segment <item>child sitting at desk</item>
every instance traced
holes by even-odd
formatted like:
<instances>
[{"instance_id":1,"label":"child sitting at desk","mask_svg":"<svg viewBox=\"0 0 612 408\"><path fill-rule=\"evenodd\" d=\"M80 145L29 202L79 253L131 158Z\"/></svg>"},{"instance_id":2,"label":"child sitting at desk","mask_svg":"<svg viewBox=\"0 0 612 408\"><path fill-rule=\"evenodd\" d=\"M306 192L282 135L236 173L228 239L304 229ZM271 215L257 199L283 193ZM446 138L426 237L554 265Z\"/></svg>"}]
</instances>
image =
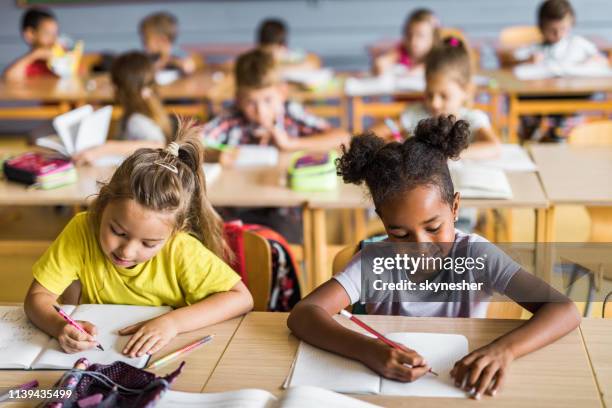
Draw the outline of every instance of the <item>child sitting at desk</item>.
<instances>
[{"instance_id":1,"label":"child sitting at desk","mask_svg":"<svg viewBox=\"0 0 612 408\"><path fill-rule=\"evenodd\" d=\"M193 58L187 55L176 52L173 48L178 34L178 22L175 16L167 12L157 12L146 17L140 22L139 31L142 43L146 53L155 59L155 70L168 69L178 69L186 74L190 74L194 72L196 68L196 64Z\"/></svg>"},{"instance_id":2,"label":"child sitting at desk","mask_svg":"<svg viewBox=\"0 0 612 408\"><path fill-rule=\"evenodd\" d=\"M320 67L320 60L316 55L289 49L288 42L289 31L286 23L279 19L272 18L262 21L257 30L257 44L260 49L270 52L274 57L275 61L279 64L280 69L284 71L289 70L301 70L316 69Z\"/></svg>"},{"instance_id":3,"label":"child sitting at desk","mask_svg":"<svg viewBox=\"0 0 612 408\"><path fill-rule=\"evenodd\" d=\"M24 13L21 23L21 29L23 38L30 48L29 52L12 63L5 71L3 75L6 80L13 81L42 76L54 76L53 72L48 68L48 62L52 56L52 47L56 43L58 35L58 23L53 13L49 10L41 8L31 8Z\"/></svg>"},{"instance_id":4,"label":"child sitting at desk","mask_svg":"<svg viewBox=\"0 0 612 408\"><path fill-rule=\"evenodd\" d=\"M203 162L203 148L199 139L199 130L188 124L180 129L175 141L163 149L139 149L121 164L108 183L103 186L88 212L77 214L33 267L34 279L25 300L25 311L35 325L58 340L63 350L70 353L95 347L96 326L88 322L81 323L88 334L83 334L64 321L52 308L58 298L74 280L79 280L82 287L82 302L98 304L124 304L154 306L166 305L176 309L160 317L120 330L121 335L133 335L122 352L132 357L155 353L178 334L214 324L247 312L253 307L252 297L240 278L224 261L229 255L222 233L222 222L207 198Z\"/></svg>"},{"instance_id":5,"label":"child sitting at desk","mask_svg":"<svg viewBox=\"0 0 612 408\"><path fill-rule=\"evenodd\" d=\"M462 158L481 159L492 158L499 154L501 146L499 140L491 126L488 116L483 112L469 107L473 101L474 87L472 80L472 64L467 50L461 40L455 37L450 37L443 40L441 44L435 47L426 58L425 67L426 86L424 103L410 105L400 117L400 124L404 131L411 136L420 121L431 116L446 115L453 115L468 122L470 126L470 131L468 139L469 147L461 154ZM375 127L374 132L383 138L390 139L394 136L392 130L385 124Z\"/></svg>"},{"instance_id":6,"label":"child sitting at desk","mask_svg":"<svg viewBox=\"0 0 612 408\"><path fill-rule=\"evenodd\" d=\"M555 341L577 327L580 322L578 311L571 301L534 275L526 271L502 251L479 236L460 232L454 225L459 210L460 196L454 190L447 163L450 158L456 159L467 144L470 132L467 121L442 116L421 121L415 131L415 136L402 142L387 143L373 134L354 137L337 164L338 171L346 183L366 184L387 234L386 241L396 245L395 255L409 250L410 243L418 244L414 251L438 254L444 259L486 259L484 268L470 267L461 271L451 268L420 268L415 274L399 273L413 282L478 282L485 286L479 292L450 290L435 294L428 290L414 291L379 290L370 301L367 279L375 273L363 250L354 256L345 269L302 300L292 311L287 324L296 336L313 345L361 362L384 377L404 382L413 381L428 373L431 368L415 350L391 348L381 341L346 328L331 317L350 305L365 301L365 308L368 314L387 314L420 317L484 317L493 291L504 294L534 314L521 326L488 344L473 351L456 363L451 373L456 386L472 391L472 396L477 399L485 394L494 395L502 388L512 361Z\"/></svg>"},{"instance_id":7,"label":"child sitting at desk","mask_svg":"<svg viewBox=\"0 0 612 408\"><path fill-rule=\"evenodd\" d=\"M115 89L116 99L123 110L120 131L120 138L116 140L109 140L105 144L82 151L75 155L74 160L80 164L89 164L104 156L126 156L141 148L160 148L166 145L172 134L174 126L159 97L154 79L155 73L153 64L147 56L140 52L129 52L118 57L113 63L111 70L111 78Z\"/></svg>"},{"instance_id":8,"label":"child sitting at desk","mask_svg":"<svg viewBox=\"0 0 612 408\"><path fill-rule=\"evenodd\" d=\"M287 91L286 86L279 77L277 66L272 55L260 49L256 49L240 56L235 64L236 105L226 112L213 119L204 127L203 134L206 142L210 144L236 146L245 144L274 145L283 151L310 150L327 150L338 147L349 138L348 132L333 128L324 120L306 112L301 104L287 100Z\"/></svg>"},{"instance_id":9,"label":"child sitting at desk","mask_svg":"<svg viewBox=\"0 0 612 408\"><path fill-rule=\"evenodd\" d=\"M374 61L374 75L381 75L395 71L399 68L408 74L417 74L422 75L426 56L436 44L439 39L439 21L432 11L425 9L417 9L410 14L406 20L403 29L403 37L400 43L393 49L377 57Z\"/></svg>"},{"instance_id":10,"label":"child sitting at desk","mask_svg":"<svg viewBox=\"0 0 612 408\"><path fill-rule=\"evenodd\" d=\"M569 1L565 0L546 0L540 5L537 16L538 26L542 36L542 43L520 48L510 53L506 52L501 55L504 63L510 65L523 64L523 63L540 65L551 68L593 64L607 64L606 60L593 43L581 36L571 33L575 22L575 13ZM540 116L523 117L521 136L526 139L531 138L546 141L562 141L567 129L562 116L550 116L550 123L545 135L538 131L543 121ZM563 99L563 96L549 97L534 96L538 99ZM590 95L584 95L586 99Z\"/></svg>"}]
</instances>

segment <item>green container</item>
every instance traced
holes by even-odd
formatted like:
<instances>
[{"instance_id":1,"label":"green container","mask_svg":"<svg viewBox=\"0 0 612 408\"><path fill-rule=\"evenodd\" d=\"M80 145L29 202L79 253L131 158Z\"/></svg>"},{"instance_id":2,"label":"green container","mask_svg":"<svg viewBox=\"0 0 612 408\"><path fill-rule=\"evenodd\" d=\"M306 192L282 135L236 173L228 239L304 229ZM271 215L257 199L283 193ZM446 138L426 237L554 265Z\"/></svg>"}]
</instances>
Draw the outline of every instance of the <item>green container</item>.
<instances>
[{"instance_id":1,"label":"green container","mask_svg":"<svg viewBox=\"0 0 612 408\"><path fill-rule=\"evenodd\" d=\"M292 190L305 192L326 191L332 191L336 189L338 184L335 162L338 154L334 151L323 153L315 153L295 152L291 158L288 170L289 185Z\"/></svg>"}]
</instances>

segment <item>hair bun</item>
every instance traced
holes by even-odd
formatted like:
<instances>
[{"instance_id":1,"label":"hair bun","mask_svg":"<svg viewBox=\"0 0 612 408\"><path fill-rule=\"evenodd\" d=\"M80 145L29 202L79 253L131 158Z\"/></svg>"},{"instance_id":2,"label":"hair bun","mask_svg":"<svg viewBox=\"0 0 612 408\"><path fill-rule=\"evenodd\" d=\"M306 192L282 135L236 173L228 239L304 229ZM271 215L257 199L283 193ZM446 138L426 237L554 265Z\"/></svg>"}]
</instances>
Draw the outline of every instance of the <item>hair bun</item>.
<instances>
[{"instance_id":1,"label":"hair bun","mask_svg":"<svg viewBox=\"0 0 612 408\"><path fill-rule=\"evenodd\" d=\"M353 137L350 142L348 151L345 145L342 145L342 156L336 160L337 174L342 177L345 183L361 184L365 180L368 173L370 171L376 155L385 144L384 140L370 132Z\"/></svg>"},{"instance_id":2,"label":"hair bun","mask_svg":"<svg viewBox=\"0 0 612 408\"><path fill-rule=\"evenodd\" d=\"M456 36L451 35L444 38L443 37L442 44L443 44L448 47L453 48L465 48L465 45L461 38L457 36Z\"/></svg>"},{"instance_id":3,"label":"hair bun","mask_svg":"<svg viewBox=\"0 0 612 408\"><path fill-rule=\"evenodd\" d=\"M446 116L440 115L441 116L424 119L419 122L415 130L415 137L417 141L428 145L440 151L445 157L454 159L458 158L460 152L468 146L468 142L470 131L468 122L464 120L456 120L453 115Z\"/></svg>"}]
</instances>

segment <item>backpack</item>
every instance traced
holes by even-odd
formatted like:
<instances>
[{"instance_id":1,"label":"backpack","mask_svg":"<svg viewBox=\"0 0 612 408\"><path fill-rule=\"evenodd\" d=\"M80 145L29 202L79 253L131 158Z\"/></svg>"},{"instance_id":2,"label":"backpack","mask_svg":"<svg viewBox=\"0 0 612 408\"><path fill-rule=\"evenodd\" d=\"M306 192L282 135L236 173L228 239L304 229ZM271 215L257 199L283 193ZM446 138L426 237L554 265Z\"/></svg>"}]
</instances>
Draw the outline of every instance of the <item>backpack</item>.
<instances>
[{"instance_id":1,"label":"backpack","mask_svg":"<svg viewBox=\"0 0 612 408\"><path fill-rule=\"evenodd\" d=\"M232 221L224 224L224 233L227 241L236 256L230 265L241 277L244 283L248 284L249 277L246 272L245 267L243 232L250 231L266 239L270 245L272 261L271 289L267 311L288 312L301 300L301 294L298 277L298 268L288 243L280 234L265 226L254 224L244 224L240 221Z\"/></svg>"}]
</instances>

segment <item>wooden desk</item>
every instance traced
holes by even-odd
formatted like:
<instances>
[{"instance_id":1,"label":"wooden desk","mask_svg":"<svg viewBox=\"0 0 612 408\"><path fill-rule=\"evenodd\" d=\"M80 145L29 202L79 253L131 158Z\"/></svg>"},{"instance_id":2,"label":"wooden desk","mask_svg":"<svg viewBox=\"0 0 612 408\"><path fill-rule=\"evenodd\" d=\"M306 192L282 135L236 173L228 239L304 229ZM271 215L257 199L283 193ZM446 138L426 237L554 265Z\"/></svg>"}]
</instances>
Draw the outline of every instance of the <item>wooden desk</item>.
<instances>
[{"instance_id":1,"label":"wooden desk","mask_svg":"<svg viewBox=\"0 0 612 408\"><path fill-rule=\"evenodd\" d=\"M464 399L369 396L355 396L383 406L411 406L428 407L459 406L472 407L476 404L499 407L533 406L544 407L600 407L601 403L582 343L579 331L575 330L557 342L520 359L513 363L504 390L495 398L484 397L480 402ZM281 385L288 374L298 346L298 340L291 335L286 325L287 314L254 312L245 317L212 375L204 386L203 392L219 392L247 388L261 388L277 394L281 393ZM483 346L500 335L518 326L523 321L513 320L426 318L412 318L392 316L363 316L364 320L383 332L400 331L433 332L464 334L468 339L470 350ZM350 321L338 320L353 329L357 329Z\"/></svg>"},{"instance_id":2,"label":"wooden desk","mask_svg":"<svg viewBox=\"0 0 612 408\"><path fill-rule=\"evenodd\" d=\"M612 206L612 185L609 181L612 170L612 147L583 147L567 145L532 145L529 150L538 168L543 187L551 204L546 216L547 232L547 242L554 240L554 210L557 205Z\"/></svg>"},{"instance_id":3,"label":"wooden desk","mask_svg":"<svg viewBox=\"0 0 612 408\"><path fill-rule=\"evenodd\" d=\"M599 391L602 395L605 406L612 407L612 349L611 345L612 335L612 319L583 319L580 328L586 350L598 385Z\"/></svg>"},{"instance_id":4,"label":"wooden desk","mask_svg":"<svg viewBox=\"0 0 612 408\"><path fill-rule=\"evenodd\" d=\"M612 113L612 100L608 99L600 100L590 100L579 96L587 94L606 92L612 91L612 78L572 78L568 77L537 80L520 80L513 74L511 69L488 71L483 74L494 80L497 84L499 90L507 94L509 98L508 125L510 142L518 142L517 134L520 115L574 114L579 111L598 111L608 113ZM544 99L556 96L576 96L576 98L561 99ZM543 99L519 99L524 96L532 97L541 96Z\"/></svg>"},{"instance_id":5,"label":"wooden desk","mask_svg":"<svg viewBox=\"0 0 612 408\"><path fill-rule=\"evenodd\" d=\"M214 340L208 344L191 352L184 359L183 358L151 371L159 375L164 375L176 369L182 360L186 362L183 372L177 379L172 388L176 390L191 392L199 392L202 388L214 370L226 348L230 342L243 317L241 316L225 322L177 336L172 342L152 357L151 362L187 345L200 338L212 333L216 335ZM51 388L64 372L60 370L0 370L0 388L7 388L36 379L40 382L39 388ZM28 407L36 405L31 403L12 403L5 406L10 407Z\"/></svg>"},{"instance_id":6,"label":"wooden desk","mask_svg":"<svg viewBox=\"0 0 612 408\"><path fill-rule=\"evenodd\" d=\"M328 267L326 233L325 210L335 208L367 208L373 205L368 197L365 188L346 184L339 180L339 186L336 191L325 193L311 193L308 202L313 230L311 235L314 240L312 244L313 251L312 266L314 273L314 288L331 278L331 272ZM514 198L507 200L473 199L463 199L460 204L464 207L487 208L534 208L536 219L536 242L542 242L545 236L546 209L549 205L536 172L506 172L513 191Z\"/></svg>"}]
</instances>

